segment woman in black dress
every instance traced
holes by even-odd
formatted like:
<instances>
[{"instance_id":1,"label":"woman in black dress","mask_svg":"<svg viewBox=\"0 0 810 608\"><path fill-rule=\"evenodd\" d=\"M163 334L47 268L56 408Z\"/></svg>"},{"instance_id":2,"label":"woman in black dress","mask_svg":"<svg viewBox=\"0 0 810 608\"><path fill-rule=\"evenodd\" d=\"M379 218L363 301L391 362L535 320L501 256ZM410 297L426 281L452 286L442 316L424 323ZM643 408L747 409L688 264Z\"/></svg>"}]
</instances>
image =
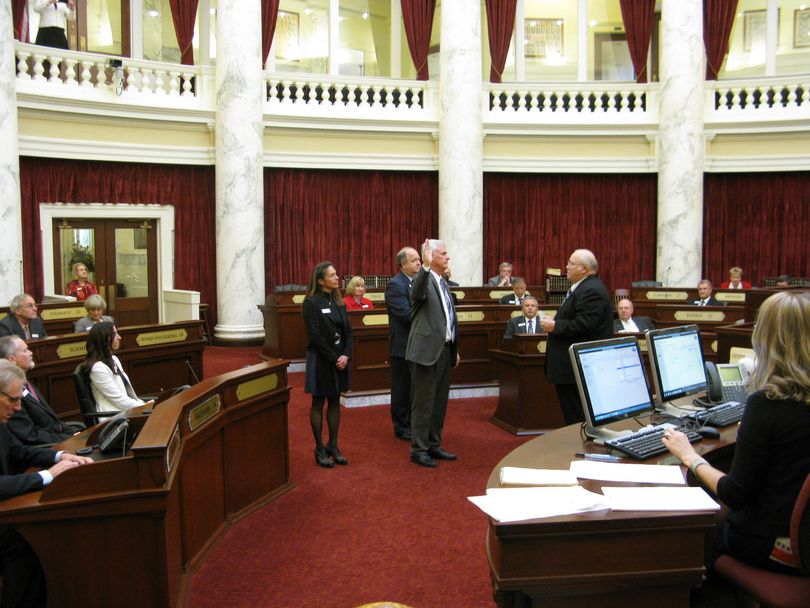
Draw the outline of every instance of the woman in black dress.
<instances>
[{"instance_id":1,"label":"woman in black dress","mask_svg":"<svg viewBox=\"0 0 810 608\"><path fill-rule=\"evenodd\" d=\"M349 368L348 363L352 353L352 334L346 309L339 288L339 277L331 262L325 261L315 266L302 307L304 320L308 336L305 381L305 392L312 394L310 420L315 442L315 457L317 464L330 468L337 464L345 465L349 462L338 450L338 431L340 419L340 393L349 390ZM326 415L329 437L328 444L324 446L322 436L324 400L328 402Z\"/></svg>"}]
</instances>

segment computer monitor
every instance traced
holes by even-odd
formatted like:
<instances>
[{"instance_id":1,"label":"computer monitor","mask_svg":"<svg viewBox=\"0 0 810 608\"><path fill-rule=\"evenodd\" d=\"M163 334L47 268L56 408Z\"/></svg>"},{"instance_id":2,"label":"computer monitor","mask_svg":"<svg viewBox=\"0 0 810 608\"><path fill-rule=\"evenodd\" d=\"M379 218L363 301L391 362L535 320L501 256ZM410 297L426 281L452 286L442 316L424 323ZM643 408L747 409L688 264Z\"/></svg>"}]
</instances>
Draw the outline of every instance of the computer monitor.
<instances>
[{"instance_id":1,"label":"computer monitor","mask_svg":"<svg viewBox=\"0 0 810 608\"><path fill-rule=\"evenodd\" d=\"M658 402L663 408L665 404L680 401L672 405L691 405L691 397L707 391L707 383L699 329L695 324L671 328L648 331L647 342L650 367ZM682 400L690 396L686 403Z\"/></svg>"},{"instance_id":2,"label":"computer monitor","mask_svg":"<svg viewBox=\"0 0 810 608\"><path fill-rule=\"evenodd\" d=\"M631 417L653 413L654 405L644 368L638 341L634 335L618 338L575 344L569 347L569 351L586 421L585 434L599 442L626 434L631 431L616 431L606 428L609 424Z\"/></svg>"}]
</instances>

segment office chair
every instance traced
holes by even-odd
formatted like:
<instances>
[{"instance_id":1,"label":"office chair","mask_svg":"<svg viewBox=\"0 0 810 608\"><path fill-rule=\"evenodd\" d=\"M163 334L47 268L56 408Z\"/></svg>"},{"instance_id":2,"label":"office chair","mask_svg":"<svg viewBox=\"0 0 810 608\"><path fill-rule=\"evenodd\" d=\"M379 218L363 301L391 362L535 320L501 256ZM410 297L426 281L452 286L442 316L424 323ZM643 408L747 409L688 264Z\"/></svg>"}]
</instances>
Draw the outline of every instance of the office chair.
<instances>
[{"instance_id":1,"label":"office chair","mask_svg":"<svg viewBox=\"0 0 810 608\"><path fill-rule=\"evenodd\" d=\"M81 412L88 425L94 425L99 423L101 419L113 416L118 413L113 411L107 412L101 412L97 411L96 403L93 396L89 378L81 371L81 363L74 370L72 374Z\"/></svg>"},{"instance_id":2,"label":"office chair","mask_svg":"<svg viewBox=\"0 0 810 608\"><path fill-rule=\"evenodd\" d=\"M769 608L807 608L810 595L810 474L804 483L792 512L790 527L791 547L799 566L802 576L797 576L768 571L749 565L728 555L722 555L715 563L716 571L758 603Z\"/></svg>"}]
</instances>

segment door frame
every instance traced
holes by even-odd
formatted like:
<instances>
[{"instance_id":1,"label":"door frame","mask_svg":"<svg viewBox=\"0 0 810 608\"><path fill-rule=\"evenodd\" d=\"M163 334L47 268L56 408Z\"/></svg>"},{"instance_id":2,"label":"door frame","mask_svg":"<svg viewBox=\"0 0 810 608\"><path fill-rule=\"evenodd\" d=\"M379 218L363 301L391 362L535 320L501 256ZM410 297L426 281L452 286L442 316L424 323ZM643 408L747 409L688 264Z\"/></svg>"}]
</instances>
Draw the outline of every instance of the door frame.
<instances>
[{"instance_id":1,"label":"door frame","mask_svg":"<svg viewBox=\"0 0 810 608\"><path fill-rule=\"evenodd\" d=\"M45 295L63 295L63 288L56 289L53 265L54 252L53 247L53 219L111 219L115 220L136 219L152 219L156 224L157 248L157 289L159 322L162 323L166 316L164 292L174 290L174 232L175 226L174 207L169 205L139 204L115 204L93 203L85 204L39 203L42 252L42 272Z\"/></svg>"}]
</instances>

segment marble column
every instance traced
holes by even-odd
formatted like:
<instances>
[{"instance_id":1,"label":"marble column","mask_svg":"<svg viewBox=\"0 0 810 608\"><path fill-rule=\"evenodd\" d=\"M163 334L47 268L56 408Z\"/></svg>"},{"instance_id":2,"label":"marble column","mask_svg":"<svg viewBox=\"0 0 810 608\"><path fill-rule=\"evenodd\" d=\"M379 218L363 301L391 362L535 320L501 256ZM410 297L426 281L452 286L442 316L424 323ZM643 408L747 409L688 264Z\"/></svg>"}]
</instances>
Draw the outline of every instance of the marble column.
<instances>
[{"instance_id":1,"label":"marble column","mask_svg":"<svg viewBox=\"0 0 810 608\"><path fill-rule=\"evenodd\" d=\"M18 138L18 121L15 88L16 75L11 5L11 0L0 0L0 226L2 226L2 237L0 241L0 307L5 307L12 297L22 291L22 233Z\"/></svg>"},{"instance_id":2,"label":"marble column","mask_svg":"<svg viewBox=\"0 0 810 608\"><path fill-rule=\"evenodd\" d=\"M263 304L265 296L263 187L263 116L260 11L260 3L235 0L219 0L217 7L216 115L215 126L216 167L216 254L218 322L214 330L215 338L222 341L235 342L258 339L264 335L262 316L256 305Z\"/></svg>"},{"instance_id":3,"label":"marble column","mask_svg":"<svg viewBox=\"0 0 810 608\"><path fill-rule=\"evenodd\" d=\"M703 177L705 150L703 122L705 60L702 33L702 0L663 0L661 27L659 129L657 144L658 178L657 280L673 286L695 286L701 277L702 247Z\"/></svg>"},{"instance_id":4,"label":"marble column","mask_svg":"<svg viewBox=\"0 0 810 608\"><path fill-rule=\"evenodd\" d=\"M440 101L439 136L439 236L445 243L450 254L453 279L462 285L481 285L483 281L483 166L483 135L481 102L482 80L481 55L481 18L478 3L472 11L468 0L442 0L441 7Z\"/></svg>"}]
</instances>

